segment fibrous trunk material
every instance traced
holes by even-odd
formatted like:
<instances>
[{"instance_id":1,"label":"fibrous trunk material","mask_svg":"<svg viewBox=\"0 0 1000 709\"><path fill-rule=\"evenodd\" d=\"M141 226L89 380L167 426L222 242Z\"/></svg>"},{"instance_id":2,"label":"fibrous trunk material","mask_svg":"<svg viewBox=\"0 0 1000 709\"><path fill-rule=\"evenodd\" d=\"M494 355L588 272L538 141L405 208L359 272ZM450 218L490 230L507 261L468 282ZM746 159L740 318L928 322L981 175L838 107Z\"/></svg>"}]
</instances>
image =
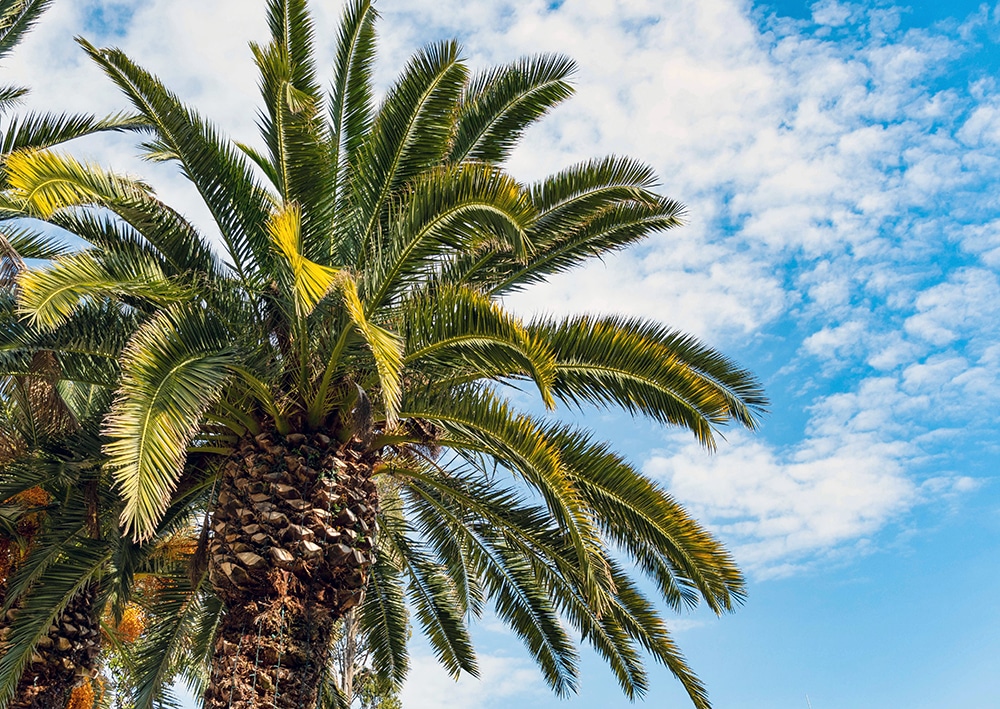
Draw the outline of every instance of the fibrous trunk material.
<instances>
[{"instance_id":1,"label":"fibrous trunk material","mask_svg":"<svg viewBox=\"0 0 1000 709\"><path fill-rule=\"evenodd\" d=\"M59 709L66 707L74 688L94 675L101 642L99 619L95 611L97 585L91 585L77 594L38 644L21 678L15 695L7 709Z\"/></svg>"},{"instance_id":2,"label":"fibrous trunk material","mask_svg":"<svg viewBox=\"0 0 1000 709\"><path fill-rule=\"evenodd\" d=\"M269 432L243 439L222 471L217 505L212 515L209 548L209 577L225 607L214 650L211 680L205 699L206 709L313 709L331 646L331 630L338 619L360 602L372 558L378 500L371 474L378 458L356 442L343 445L323 434L280 434Z\"/></svg>"}]
</instances>

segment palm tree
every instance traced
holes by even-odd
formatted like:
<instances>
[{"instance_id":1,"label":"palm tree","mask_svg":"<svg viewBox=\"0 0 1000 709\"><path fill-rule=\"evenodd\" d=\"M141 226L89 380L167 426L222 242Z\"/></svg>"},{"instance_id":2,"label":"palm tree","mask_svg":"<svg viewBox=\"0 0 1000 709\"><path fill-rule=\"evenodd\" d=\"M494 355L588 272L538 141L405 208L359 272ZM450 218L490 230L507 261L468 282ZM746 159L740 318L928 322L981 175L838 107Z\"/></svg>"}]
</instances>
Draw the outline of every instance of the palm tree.
<instances>
[{"instance_id":1,"label":"palm tree","mask_svg":"<svg viewBox=\"0 0 1000 709\"><path fill-rule=\"evenodd\" d=\"M527 187L502 168L524 129L570 95L571 60L542 54L471 77L454 42L437 43L417 53L377 107L372 86L376 13L368 0L350 1L339 32L332 92L322 95L312 54L313 26L304 0L268 0L269 44L252 47L261 76L263 149L233 143L119 50L83 45L153 129L146 157L176 162L202 195L218 226L222 259L199 230L154 198L148 187L49 151L22 151L9 158L8 206L67 227L93 245L19 277L19 306L33 328L57 331L90 304L108 299L147 314L125 347L120 384L104 425L106 465L123 497L121 524L137 540L154 536L186 485L189 455L218 456L219 468L205 550L211 585L222 604L204 702L207 707L313 707L328 674L332 629L353 609L380 671L398 685L407 668L407 599L441 661L453 673L478 671L465 621L490 603L526 645L554 690L563 694L577 687L577 653L564 624L572 626L606 659L630 698L648 687L640 653L644 649L678 676L697 707L708 707L706 692L671 639L659 612L629 574L629 563L651 579L663 602L677 609L704 603L720 614L743 600L744 581L727 551L662 490L588 432L514 410L503 387L530 384L543 404L615 407L689 429L710 448L718 427L732 422L752 428L765 401L756 378L719 353L661 325L637 319L586 316L525 322L502 307L502 296L679 224L680 205L656 194L653 170L631 159L612 157L575 165Z\"/></svg>"},{"instance_id":2,"label":"palm tree","mask_svg":"<svg viewBox=\"0 0 1000 709\"><path fill-rule=\"evenodd\" d=\"M117 515L120 505L99 465L102 458L94 420L88 420L78 433L50 440L2 471L0 487L5 493L31 485L28 495L22 492L15 497L33 522L30 550L21 556L6 585L11 622L3 629L4 652L0 659L0 705L10 709L65 708L72 695L92 687L105 657L117 650L119 656L126 656L114 633L102 632L102 625L115 628L126 614L136 609L135 598L159 606L165 596L185 591L187 559L167 552L191 541L184 533L190 520L187 504L181 504L165 519L155 540L141 546L118 534ZM157 582L151 590L136 582L151 577Z\"/></svg>"},{"instance_id":3,"label":"palm tree","mask_svg":"<svg viewBox=\"0 0 1000 709\"><path fill-rule=\"evenodd\" d=\"M0 708L9 709L64 707L82 709L93 705L95 684L103 694L132 702L131 707L152 707L153 698L169 698L168 682L187 666L177 653L158 653L153 662L133 652L135 637L123 646L119 631L140 608L154 621L192 631L192 617L210 628L214 623L212 600L197 592L204 579L192 577L188 560L197 543L196 519L202 519L215 471L204 456L191 455L187 463L185 488L160 523L154 538L143 545L121 534L117 521L122 505L104 468L100 424L111 402L121 352L144 315L133 308L105 302L82 308L56 331L33 329L17 318L11 289L0 300L0 369L3 385L0 412L0 498L9 501L0 507L0 603L6 614L0 628ZM45 240L48 235L24 228L13 241L50 257L60 250ZM149 633L154 642L161 634L158 627ZM204 630L195 637L210 638ZM185 651L199 647L188 642Z\"/></svg>"},{"instance_id":4,"label":"palm tree","mask_svg":"<svg viewBox=\"0 0 1000 709\"><path fill-rule=\"evenodd\" d=\"M84 309L57 331L41 332L16 321L10 293L6 293L0 311L0 370L5 375L0 417L0 442L8 453L0 462L0 499L9 500L2 508L11 524L0 530L0 600L4 614L0 637L4 644L0 662L0 706L10 709L58 707L91 705L72 703L85 695L100 668L99 654L112 637L101 632L102 616L110 613L112 623L121 616L135 595L134 580L154 573L160 581L186 577L186 565L162 560L163 549L177 539L195 511L190 503L200 495L195 484L163 520L153 542L141 545L120 534L117 519L121 505L104 470L100 424L110 402L124 338L135 330L136 318L108 303Z\"/></svg>"},{"instance_id":5,"label":"palm tree","mask_svg":"<svg viewBox=\"0 0 1000 709\"><path fill-rule=\"evenodd\" d=\"M0 462L0 499L10 500L0 508L6 528L0 526L0 601L6 614L0 637L4 644L0 660L0 707L15 709L50 707L90 708L94 681L122 697L121 675L109 683L97 678L102 667L134 669L130 648L122 646L114 629L138 609L137 600L160 620L163 608L174 609L179 595L191 606L202 600L192 598L188 561L198 539L191 532L213 481L197 455L189 460L185 490L161 521L153 539L141 544L121 534L117 521L122 506L104 469L100 423L110 403L116 365L126 335L135 330L135 318L106 305L84 311L53 333L38 332L4 317L0 364L7 373L18 370L18 362L32 361L32 374L11 376L14 385L0 417L4 439L17 441L17 452ZM125 695L162 695L173 673L161 671L138 676L144 683ZM60 378L43 379L37 361L43 353L51 371L60 371ZM159 658L159 664L172 670L177 658ZM166 622L176 623L177 613L171 613ZM68 422L54 429L53 420Z\"/></svg>"},{"instance_id":6,"label":"palm tree","mask_svg":"<svg viewBox=\"0 0 1000 709\"><path fill-rule=\"evenodd\" d=\"M50 491L40 486L9 486L8 468L21 466L51 439L76 435L79 422L55 388L60 375L58 360L51 352L40 349L14 351L5 336L0 387L0 467L4 467L5 489L20 491L15 495L0 494L12 523L0 532L0 567L0 636L5 641L17 632L12 621L21 601L16 580L23 566L30 566L28 550L39 550L46 533L52 508ZM57 629L40 635L32 647L31 662L13 691L12 707L65 706L69 691L92 669L96 654L96 621L93 610L95 597L93 585L77 587L46 625ZM85 115L29 114L8 119L0 127L0 165L5 167L8 154L20 150L45 148L100 131L130 129L141 125L133 118L120 115L99 119ZM20 332L11 319L16 276L24 267L24 258L48 258L57 254L9 220L22 216L12 212L0 213L0 296L3 300L4 335ZM0 60L9 54L48 7L52 0L0 0ZM18 104L28 89L9 85L0 87L0 117ZM0 186L7 187L5 170L0 173ZM62 627L72 628L72 638ZM9 656L9 645L3 655Z\"/></svg>"}]
</instances>

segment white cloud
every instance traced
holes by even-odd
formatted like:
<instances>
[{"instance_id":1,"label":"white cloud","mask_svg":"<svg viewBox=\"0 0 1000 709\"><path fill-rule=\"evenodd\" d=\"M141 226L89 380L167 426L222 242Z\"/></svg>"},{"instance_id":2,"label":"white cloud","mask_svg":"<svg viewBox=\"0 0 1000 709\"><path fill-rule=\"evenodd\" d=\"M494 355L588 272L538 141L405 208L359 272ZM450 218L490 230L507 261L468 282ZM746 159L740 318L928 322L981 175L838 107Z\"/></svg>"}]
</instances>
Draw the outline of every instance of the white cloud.
<instances>
[{"instance_id":1,"label":"white cloud","mask_svg":"<svg viewBox=\"0 0 1000 709\"><path fill-rule=\"evenodd\" d=\"M498 709L509 706L521 699L547 693L537 669L525 659L482 653L478 657L480 673L479 679L463 674L456 682L432 655L415 653L411 658L409 676L401 694L402 704L409 709Z\"/></svg>"},{"instance_id":2,"label":"white cloud","mask_svg":"<svg viewBox=\"0 0 1000 709\"><path fill-rule=\"evenodd\" d=\"M819 359L832 360L837 360L852 356L864 350L864 337L867 324L859 320L850 320L831 327L826 327L814 333L806 338L803 343L805 351Z\"/></svg>"},{"instance_id":3,"label":"white cloud","mask_svg":"<svg viewBox=\"0 0 1000 709\"><path fill-rule=\"evenodd\" d=\"M745 335L756 332L779 315L790 300L779 281L757 261L744 255L729 253L694 241L684 231L673 231L653 238L653 249L638 249L609 257L605 260L553 278L547 282L508 299L510 306L524 313L547 313L563 315L582 312L603 313L623 313L663 321L679 329L704 337L726 334Z\"/></svg>"},{"instance_id":4,"label":"white cloud","mask_svg":"<svg viewBox=\"0 0 1000 709\"><path fill-rule=\"evenodd\" d=\"M948 280L923 291L916 299L917 313L906 320L904 328L908 333L936 345L948 345L960 337L985 329L996 331L995 318L995 304L1000 302L1000 283L996 273L983 269L963 269L951 274Z\"/></svg>"},{"instance_id":5,"label":"white cloud","mask_svg":"<svg viewBox=\"0 0 1000 709\"><path fill-rule=\"evenodd\" d=\"M812 408L802 441L780 447L738 431L712 456L680 435L670 438L671 445L648 459L643 470L663 482L673 494L733 545L737 558L762 579L794 573L847 546L857 550L878 549L877 534L917 506L952 501L980 489L983 480L948 469L946 461L936 460L932 451L959 441L964 431L947 427L947 416L961 416L967 405L994 408L1000 399L996 368L992 369L1000 348L992 348L975 367L956 356L937 356L905 368L899 376L870 377L859 382L856 391L822 396ZM930 460L935 473L922 479L913 474Z\"/></svg>"},{"instance_id":6,"label":"white cloud","mask_svg":"<svg viewBox=\"0 0 1000 709\"><path fill-rule=\"evenodd\" d=\"M643 470L664 482L673 493L732 544L738 559L762 577L788 573L817 554L872 535L919 500L917 486L905 475L905 461L916 453L913 447L884 434L893 428L893 409L908 402L887 382L869 383L860 396L842 395L828 398L814 412L804 442L780 448L741 433L732 434L720 451L710 456L694 443L685 442L650 458Z\"/></svg>"}]
</instances>

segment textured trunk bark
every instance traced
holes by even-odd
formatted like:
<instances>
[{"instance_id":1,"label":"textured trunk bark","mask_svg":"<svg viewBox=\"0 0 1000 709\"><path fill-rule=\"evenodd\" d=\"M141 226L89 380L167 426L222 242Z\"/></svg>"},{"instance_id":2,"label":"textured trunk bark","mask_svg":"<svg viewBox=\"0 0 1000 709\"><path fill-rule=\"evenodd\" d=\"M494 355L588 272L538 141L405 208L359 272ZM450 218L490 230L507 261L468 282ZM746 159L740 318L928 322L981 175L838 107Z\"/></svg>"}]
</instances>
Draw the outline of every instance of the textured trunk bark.
<instances>
[{"instance_id":1,"label":"textured trunk bark","mask_svg":"<svg viewBox=\"0 0 1000 709\"><path fill-rule=\"evenodd\" d=\"M346 614L343 625L344 643L343 672L341 686L342 691L349 707L353 704L354 692L355 665L357 653L357 634L359 625L356 611L353 609Z\"/></svg>"},{"instance_id":2,"label":"textured trunk bark","mask_svg":"<svg viewBox=\"0 0 1000 709\"><path fill-rule=\"evenodd\" d=\"M60 709L67 706L74 688L95 674L96 661L100 650L100 626L95 611L97 587L92 586L77 594L39 644L19 683L14 699L8 704L8 709Z\"/></svg>"},{"instance_id":3,"label":"textured trunk bark","mask_svg":"<svg viewBox=\"0 0 1000 709\"><path fill-rule=\"evenodd\" d=\"M378 500L371 474L376 459L359 444L342 445L321 434L264 434L243 439L221 474L219 500L212 516L209 561L210 580L226 608L217 636L210 683L205 699L205 709L312 709L316 704L319 680L329 657L333 624L360 601L370 564Z\"/></svg>"},{"instance_id":4,"label":"textured trunk bark","mask_svg":"<svg viewBox=\"0 0 1000 709\"><path fill-rule=\"evenodd\" d=\"M308 602L276 608L268 603L251 602L243 606L228 608L217 632L218 638L213 659L211 684L206 693L205 704L206 708L261 709L272 707L286 709L312 708L316 705L319 682L329 647L329 637L334 621L328 611Z\"/></svg>"}]
</instances>

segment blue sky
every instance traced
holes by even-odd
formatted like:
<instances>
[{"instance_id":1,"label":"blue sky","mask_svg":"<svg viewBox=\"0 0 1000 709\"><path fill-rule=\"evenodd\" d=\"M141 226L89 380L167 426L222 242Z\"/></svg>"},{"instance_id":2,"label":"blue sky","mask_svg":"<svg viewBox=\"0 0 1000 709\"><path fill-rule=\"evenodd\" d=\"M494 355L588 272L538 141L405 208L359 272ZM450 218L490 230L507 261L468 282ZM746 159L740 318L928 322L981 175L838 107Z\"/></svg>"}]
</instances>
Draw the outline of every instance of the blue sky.
<instances>
[{"instance_id":1,"label":"blue sky","mask_svg":"<svg viewBox=\"0 0 1000 709\"><path fill-rule=\"evenodd\" d=\"M596 411L578 415L674 492L729 543L752 580L747 607L721 620L697 614L675 621L676 636L721 709L790 709L1000 707L1000 614L997 610L1000 491L998 487L1000 378L1000 83L1000 8L980 3L754 3L729 0L569 0L555 7L541 0L412 0L382 3L380 78L386 84L408 54L427 40L459 36L472 65L482 66L538 51L563 51L580 62L576 97L528 135L510 168L528 180L590 155L625 152L653 163L666 193L689 205L689 224L606 262L566 275L511 302L523 312L626 312L659 319L705 338L760 374L773 401L772 412L758 435L735 433L710 457L684 435ZM58 2L37 31L3 69L5 78L33 85L32 106L105 112L123 103L69 41L75 33L122 46L241 140L253 140L255 88L246 41L264 36L262 2L173 0ZM405 707L626 707L609 672L588 655L580 695L565 701L551 697L514 639L487 618L477 631L484 679L453 684L416 640L413 673L404 695ZM148 174L122 139L97 139L81 147L100 162ZM192 194L174 173L157 168L153 179L166 200L205 220ZM685 706L685 699L668 673L657 670L644 707ZM314 2L322 37L332 37L340 3Z\"/></svg>"}]
</instances>

